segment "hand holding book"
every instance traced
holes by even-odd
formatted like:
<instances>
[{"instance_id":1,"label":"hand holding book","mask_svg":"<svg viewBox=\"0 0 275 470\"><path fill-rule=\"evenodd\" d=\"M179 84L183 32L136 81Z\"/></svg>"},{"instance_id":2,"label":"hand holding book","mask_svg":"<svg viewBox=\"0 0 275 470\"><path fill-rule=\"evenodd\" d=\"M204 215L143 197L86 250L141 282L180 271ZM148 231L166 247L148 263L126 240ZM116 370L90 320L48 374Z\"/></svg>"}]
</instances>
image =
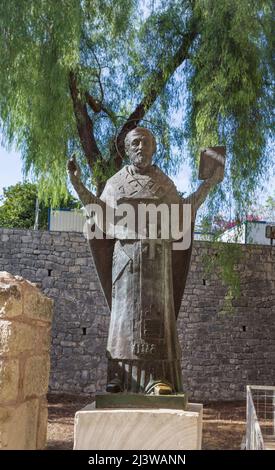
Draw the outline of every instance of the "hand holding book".
<instances>
[{"instance_id":1,"label":"hand holding book","mask_svg":"<svg viewBox=\"0 0 275 470\"><path fill-rule=\"evenodd\" d=\"M199 179L203 180L207 180L215 175L218 181L222 181L224 176L225 158L226 148L222 146L212 147L206 148L201 150L200 162L199 171Z\"/></svg>"}]
</instances>

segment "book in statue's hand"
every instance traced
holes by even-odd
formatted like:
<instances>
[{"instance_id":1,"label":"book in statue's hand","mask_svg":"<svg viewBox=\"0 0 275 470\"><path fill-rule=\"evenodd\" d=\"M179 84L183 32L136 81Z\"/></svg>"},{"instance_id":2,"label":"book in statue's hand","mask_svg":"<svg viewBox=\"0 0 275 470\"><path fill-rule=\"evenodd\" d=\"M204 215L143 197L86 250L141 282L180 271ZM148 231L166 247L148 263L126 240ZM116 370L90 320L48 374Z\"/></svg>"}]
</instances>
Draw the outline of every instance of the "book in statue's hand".
<instances>
[{"instance_id":1,"label":"book in statue's hand","mask_svg":"<svg viewBox=\"0 0 275 470\"><path fill-rule=\"evenodd\" d=\"M225 161L226 147L222 146L217 146L213 147L205 148L201 150L199 170L199 179L205 180L211 177L215 172L217 167L220 166L224 171Z\"/></svg>"}]
</instances>

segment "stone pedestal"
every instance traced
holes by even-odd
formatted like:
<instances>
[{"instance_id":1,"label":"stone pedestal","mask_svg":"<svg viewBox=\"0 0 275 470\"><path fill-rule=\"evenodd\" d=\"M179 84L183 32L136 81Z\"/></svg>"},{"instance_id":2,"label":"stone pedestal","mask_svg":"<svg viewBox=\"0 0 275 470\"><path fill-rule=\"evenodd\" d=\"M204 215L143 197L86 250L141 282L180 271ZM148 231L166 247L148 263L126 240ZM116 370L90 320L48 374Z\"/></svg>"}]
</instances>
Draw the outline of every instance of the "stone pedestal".
<instances>
[{"instance_id":1,"label":"stone pedestal","mask_svg":"<svg viewBox=\"0 0 275 470\"><path fill-rule=\"evenodd\" d=\"M74 441L74 450L81 450L197 450L201 449L202 427L202 404L188 404L186 410L174 409L96 409L94 403L78 411L75 416Z\"/></svg>"}]
</instances>

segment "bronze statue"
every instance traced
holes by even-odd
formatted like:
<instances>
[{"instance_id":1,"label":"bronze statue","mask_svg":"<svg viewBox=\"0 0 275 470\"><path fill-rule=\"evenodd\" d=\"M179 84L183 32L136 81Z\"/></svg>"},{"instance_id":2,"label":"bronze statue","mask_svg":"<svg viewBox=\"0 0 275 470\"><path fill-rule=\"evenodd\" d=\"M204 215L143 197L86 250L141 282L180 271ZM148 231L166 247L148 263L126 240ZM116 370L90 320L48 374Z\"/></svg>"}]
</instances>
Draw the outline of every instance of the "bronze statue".
<instances>
[{"instance_id":1,"label":"bronze statue","mask_svg":"<svg viewBox=\"0 0 275 470\"><path fill-rule=\"evenodd\" d=\"M151 240L140 238L121 239L117 237L110 239L106 236L102 239L93 239L89 241L101 285L111 312L107 349L108 363L108 372L107 391L112 392L126 391L140 393L179 393L183 391L179 344L177 334L176 322L187 277L192 247L192 241L188 249L172 251L172 239L157 239ZM69 161L68 168L71 181L84 206L97 203L105 211L107 206L115 208L122 202L130 202L135 206L153 201L157 204L191 204L192 224L191 229L192 235L197 211L212 187L223 179L222 151L217 153L214 149L206 149L204 156L216 158L219 162L212 165L211 173L192 195L183 199L179 194L174 184L156 165L152 165L152 158L156 148L156 141L151 132L144 128L138 127L128 133L125 139L125 149L131 163L125 167L108 180L102 194L99 199L86 189L81 180L80 170L74 158ZM204 167L199 172L203 173Z\"/></svg>"}]
</instances>

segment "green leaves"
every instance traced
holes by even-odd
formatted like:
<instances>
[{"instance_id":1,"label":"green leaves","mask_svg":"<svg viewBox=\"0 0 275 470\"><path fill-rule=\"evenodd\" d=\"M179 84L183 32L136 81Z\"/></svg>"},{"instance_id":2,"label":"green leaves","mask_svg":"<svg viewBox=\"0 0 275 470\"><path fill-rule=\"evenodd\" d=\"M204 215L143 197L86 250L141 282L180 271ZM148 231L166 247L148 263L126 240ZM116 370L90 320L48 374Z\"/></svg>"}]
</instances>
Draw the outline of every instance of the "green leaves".
<instances>
[{"instance_id":1,"label":"green leaves","mask_svg":"<svg viewBox=\"0 0 275 470\"><path fill-rule=\"evenodd\" d=\"M34 184L27 184L23 185L20 183L14 186L4 189L3 205L0 206L0 226L10 228L33 228L35 217L36 188Z\"/></svg>"},{"instance_id":2,"label":"green leaves","mask_svg":"<svg viewBox=\"0 0 275 470\"><path fill-rule=\"evenodd\" d=\"M0 44L1 53L0 60L0 69L6 72L0 75L0 110L3 127L8 140L17 142L18 147L22 150L26 171L32 170L36 177L43 177L50 172L54 181L66 180L65 166L68 141L75 133L71 102L68 92L68 69L78 62L79 52L80 18L79 1L66 1L56 2L52 0L46 2L26 0L20 2L12 1L2 2L0 6L1 27Z\"/></svg>"},{"instance_id":3,"label":"green leaves","mask_svg":"<svg viewBox=\"0 0 275 470\"><path fill-rule=\"evenodd\" d=\"M0 207L0 227L13 228L24 228L28 229L34 227L36 200L38 196L38 190L36 184L25 182L27 183L19 183L4 189ZM48 207L43 201L40 201L39 218L39 229L47 229L48 225ZM60 201L60 207L65 208L74 208L79 207L79 202L66 191ZM54 206L51 199L48 204Z\"/></svg>"},{"instance_id":4,"label":"green leaves","mask_svg":"<svg viewBox=\"0 0 275 470\"><path fill-rule=\"evenodd\" d=\"M198 162L200 146L227 145L227 178L220 189L213 193L217 205L225 202L229 190L239 211L243 210L246 202L262 176L272 164L265 153L271 129L272 105L272 55L271 0L195 0L161 0L157 2L133 0L20 0L0 2L0 122L7 141L15 141L22 152L26 171L39 181L40 193L56 202L67 190L66 160L73 152L77 155L87 181L91 179L80 140L69 87L69 72L76 74L80 102L85 107L92 122L93 137L100 150L102 160L94 159L92 182L103 181L114 169L115 148L114 141L120 130L132 113L143 108L141 125L149 126L156 135L158 143L157 163L169 173L176 172L187 150L195 168ZM93 110L85 101L86 91L102 106L99 111Z\"/></svg>"},{"instance_id":5,"label":"green leaves","mask_svg":"<svg viewBox=\"0 0 275 470\"><path fill-rule=\"evenodd\" d=\"M192 70L189 76L189 85L192 94L188 124L193 153L196 153L199 147L219 144L226 144L228 152L227 164L230 168L229 177L232 182L233 195L240 211L244 209L247 202L263 173L268 170L269 164L265 151L271 127L272 101L270 90L268 92L267 79L270 73L270 65L267 58L271 43L269 24L271 17L271 2L263 0L259 2L247 0L238 1L228 0L217 2L210 0L196 1L196 12L200 36L192 57Z\"/></svg>"}]
</instances>

